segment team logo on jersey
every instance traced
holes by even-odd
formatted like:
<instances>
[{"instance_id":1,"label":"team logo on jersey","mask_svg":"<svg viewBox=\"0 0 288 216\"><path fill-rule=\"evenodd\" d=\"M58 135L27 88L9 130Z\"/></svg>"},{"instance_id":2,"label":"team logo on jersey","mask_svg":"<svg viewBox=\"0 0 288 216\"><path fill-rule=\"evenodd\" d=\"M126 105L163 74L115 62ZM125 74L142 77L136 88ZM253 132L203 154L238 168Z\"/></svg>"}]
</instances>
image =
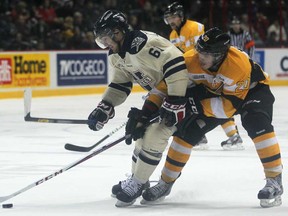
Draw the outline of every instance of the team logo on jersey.
<instances>
[{"instance_id":1,"label":"team logo on jersey","mask_svg":"<svg viewBox=\"0 0 288 216\"><path fill-rule=\"evenodd\" d=\"M216 78L213 78L211 85L213 89L213 92L214 90L216 94L216 91L218 95L222 89L222 88L224 84L224 79L222 77L218 76L214 77Z\"/></svg>"},{"instance_id":2,"label":"team logo on jersey","mask_svg":"<svg viewBox=\"0 0 288 216\"><path fill-rule=\"evenodd\" d=\"M139 84L145 89L149 91L153 88L151 88L152 82L153 81L150 77L139 71L136 71L132 73L133 76L136 82Z\"/></svg>"},{"instance_id":3,"label":"team logo on jersey","mask_svg":"<svg viewBox=\"0 0 288 216\"><path fill-rule=\"evenodd\" d=\"M136 52L140 51L139 50L140 45L145 41L145 39L141 37L138 37L134 38L134 39L131 44L131 49L136 48Z\"/></svg>"}]
</instances>

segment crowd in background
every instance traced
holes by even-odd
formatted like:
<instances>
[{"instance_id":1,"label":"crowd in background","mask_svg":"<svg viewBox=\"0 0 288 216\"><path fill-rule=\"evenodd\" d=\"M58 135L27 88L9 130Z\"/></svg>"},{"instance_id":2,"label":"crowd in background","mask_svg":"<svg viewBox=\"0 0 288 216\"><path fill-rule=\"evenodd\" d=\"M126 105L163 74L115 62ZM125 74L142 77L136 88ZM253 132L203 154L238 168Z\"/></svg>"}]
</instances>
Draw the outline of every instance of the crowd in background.
<instances>
[{"instance_id":1,"label":"crowd in background","mask_svg":"<svg viewBox=\"0 0 288 216\"><path fill-rule=\"evenodd\" d=\"M99 16L108 9L115 9L123 11L127 16L130 24L133 29L139 29L153 31L167 38L171 29L163 22L163 13L167 6L174 1L163 0L74 0L1 0L0 5L0 50L17 50L21 51L30 50L76 50L99 49L94 41L93 29L93 25ZM288 0L260 0L256 1L224 0L197 0L193 1L185 0L179 2L183 4L186 11L186 17L204 24L206 29L217 26L226 31L229 27L229 21L232 16L239 16L242 22L242 26L250 32L256 43L256 47L288 47L287 37L288 31L288 20L287 16L288 6ZM281 8L281 13L279 16L279 8Z\"/></svg>"}]
</instances>

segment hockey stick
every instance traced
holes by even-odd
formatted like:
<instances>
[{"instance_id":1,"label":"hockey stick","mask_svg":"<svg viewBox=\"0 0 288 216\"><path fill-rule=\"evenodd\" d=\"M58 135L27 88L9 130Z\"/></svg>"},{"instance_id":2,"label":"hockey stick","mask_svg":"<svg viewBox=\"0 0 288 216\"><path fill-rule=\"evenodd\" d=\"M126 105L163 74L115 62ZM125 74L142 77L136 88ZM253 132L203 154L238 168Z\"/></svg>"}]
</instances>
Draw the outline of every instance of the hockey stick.
<instances>
[{"instance_id":1,"label":"hockey stick","mask_svg":"<svg viewBox=\"0 0 288 216\"><path fill-rule=\"evenodd\" d=\"M72 119L66 119L50 118L46 118L40 117L42 118L36 117L31 117L31 106L32 92L31 88L28 88L24 90L24 120L26 121L33 122L52 123L72 124L87 124L88 122L88 120Z\"/></svg>"},{"instance_id":2,"label":"hockey stick","mask_svg":"<svg viewBox=\"0 0 288 216\"><path fill-rule=\"evenodd\" d=\"M1 203L22 193L34 187L39 185L68 170L76 166L102 152L112 147L121 142L127 138L128 138L132 135L128 134L130 135L123 136L120 138L106 145L105 145L97 150L94 151L83 158L51 174L19 190L9 195L0 197L0 203Z\"/></svg>"},{"instance_id":3,"label":"hockey stick","mask_svg":"<svg viewBox=\"0 0 288 216\"><path fill-rule=\"evenodd\" d=\"M64 147L65 147L66 150L82 152L87 152L94 148L100 144L108 138L112 136L112 135L118 131L127 124L126 123L126 122L120 125L120 126L116 128L96 143L91 146L87 147L75 145L74 144L66 143Z\"/></svg>"},{"instance_id":4,"label":"hockey stick","mask_svg":"<svg viewBox=\"0 0 288 216\"><path fill-rule=\"evenodd\" d=\"M76 166L93 157L110 148L121 142L126 139L130 138L132 136L129 134L124 136L123 136L120 138L103 146L100 148L92 152L83 158L82 158L75 162L47 176L19 190L9 195L0 197L0 203L1 203L14 197L26 191L39 185L68 170ZM149 122L146 126L159 120L159 116L157 116L149 121Z\"/></svg>"}]
</instances>

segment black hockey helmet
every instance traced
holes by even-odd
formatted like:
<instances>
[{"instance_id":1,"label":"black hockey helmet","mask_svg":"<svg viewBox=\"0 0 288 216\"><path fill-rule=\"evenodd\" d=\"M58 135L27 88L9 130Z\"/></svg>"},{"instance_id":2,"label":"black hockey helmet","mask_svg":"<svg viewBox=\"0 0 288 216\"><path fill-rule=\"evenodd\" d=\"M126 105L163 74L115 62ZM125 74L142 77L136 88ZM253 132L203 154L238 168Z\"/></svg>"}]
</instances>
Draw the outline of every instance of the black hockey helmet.
<instances>
[{"instance_id":1,"label":"black hockey helmet","mask_svg":"<svg viewBox=\"0 0 288 216\"><path fill-rule=\"evenodd\" d=\"M213 54L217 55L218 54L223 54L225 55L230 47L230 36L226 33L225 33L218 28L216 27L215 27L208 30L202 35L201 35L197 41L196 46L196 50L199 52Z\"/></svg>"},{"instance_id":2,"label":"black hockey helmet","mask_svg":"<svg viewBox=\"0 0 288 216\"><path fill-rule=\"evenodd\" d=\"M98 45L102 48L106 48L101 42L101 38L105 37L103 36L108 36L113 39L114 38L113 29L117 29L121 31L125 34L129 29L129 24L128 24L126 16L121 12L117 10L108 10L98 19L94 25L94 34L96 39L95 40Z\"/></svg>"},{"instance_id":3,"label":"black hockey helmet","mask_svg":"<svg viewBox=\"0 0 288 216\"><path fill-rule=\"evenodd\" d=\"M173 15L177 15L182 18L185 19L184 14L184 8L182 4L181 6L181 4L177 2L173 2L173 3L169 5L166 9L164 13L164 21L167 25L168 23L167 18Z\"/></svg>"}]
</instances>

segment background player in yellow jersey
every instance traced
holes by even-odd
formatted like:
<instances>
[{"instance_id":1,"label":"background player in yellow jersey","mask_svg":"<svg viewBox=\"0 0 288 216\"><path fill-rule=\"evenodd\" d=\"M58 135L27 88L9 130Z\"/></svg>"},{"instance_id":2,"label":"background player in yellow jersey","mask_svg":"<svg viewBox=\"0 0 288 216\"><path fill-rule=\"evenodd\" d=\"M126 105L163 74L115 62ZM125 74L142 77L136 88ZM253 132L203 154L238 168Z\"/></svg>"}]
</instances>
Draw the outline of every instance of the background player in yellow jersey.
<instances>
[{"instance_id":1,"label":"background player in yellow jersey","mask_svg":"<svg viewBox=\"0 0 288 216\"><path fill-rule=\"evenodd\" d=\"M183 6L177 2L173 3L167 7L164 13L164 22L171 27L172 30L169 37L170 41L182 51L183 53L189 50L193 49L198 39L204 32L204 25L198 22L192 20L186 19Z\"/></svg>"},{"instance_id":2,"label":"background player in yellow jersey","mask_svg":"<svg viewBox=\"0 0 288 216\"><path fill-rule=\"evenodd\" d=\"M166 9L164 13L164 23L169 24L172 30L169 37L170 41L176 46L184 53L190 50L194 49L196 43L198 39L204 32L204 25L198 22L190 20L185 17L183 5L177 2L173 2L173 3L169 5ZM225 150L244 150L243 142L238 132L237 126L233 117L223 124L222 127L228 137L228 139L222 142L221 145ZM199 143L198 148L202 149L206 149L208 148L206 135L204 136Z\"/></svg>"},{"instance_id":3,"label":"background player in yellow jersey","mask_svg":"<svg viewBox=\"0 0 288 216\"><path fill-rule=\"evenodd\" d=\"M187 89L186 97L193 97L198 113L191 109L192 115L188 116L177 126L178 130L173 135L173 140L170 146L160 180L156 185L150 188L146 189L142 195L143 199L141 203L153 202L163 198L169 194L173 184L180 175L189 158L193 146L198 143L202 136L222 123L225 118L227 119L236 114L240 115L243 128L245 129L255 145L256 150L263 167L266 180L266 185L258 193L258 198L262 207L270 207L282 205L281 196L283 194L282 177L282 167L280 148L272 125L274 97L269 86L269 76L262 69L259 65L251 60L246 53L230 45L230 36L217 28L212 28L204 33L198 40L196 46L196 52L191 50L184 54L185 61L188 71L189 79L194 86ZM194 92L195 85L205 87L199 92Z\"/></svg>"}]
</instances>

